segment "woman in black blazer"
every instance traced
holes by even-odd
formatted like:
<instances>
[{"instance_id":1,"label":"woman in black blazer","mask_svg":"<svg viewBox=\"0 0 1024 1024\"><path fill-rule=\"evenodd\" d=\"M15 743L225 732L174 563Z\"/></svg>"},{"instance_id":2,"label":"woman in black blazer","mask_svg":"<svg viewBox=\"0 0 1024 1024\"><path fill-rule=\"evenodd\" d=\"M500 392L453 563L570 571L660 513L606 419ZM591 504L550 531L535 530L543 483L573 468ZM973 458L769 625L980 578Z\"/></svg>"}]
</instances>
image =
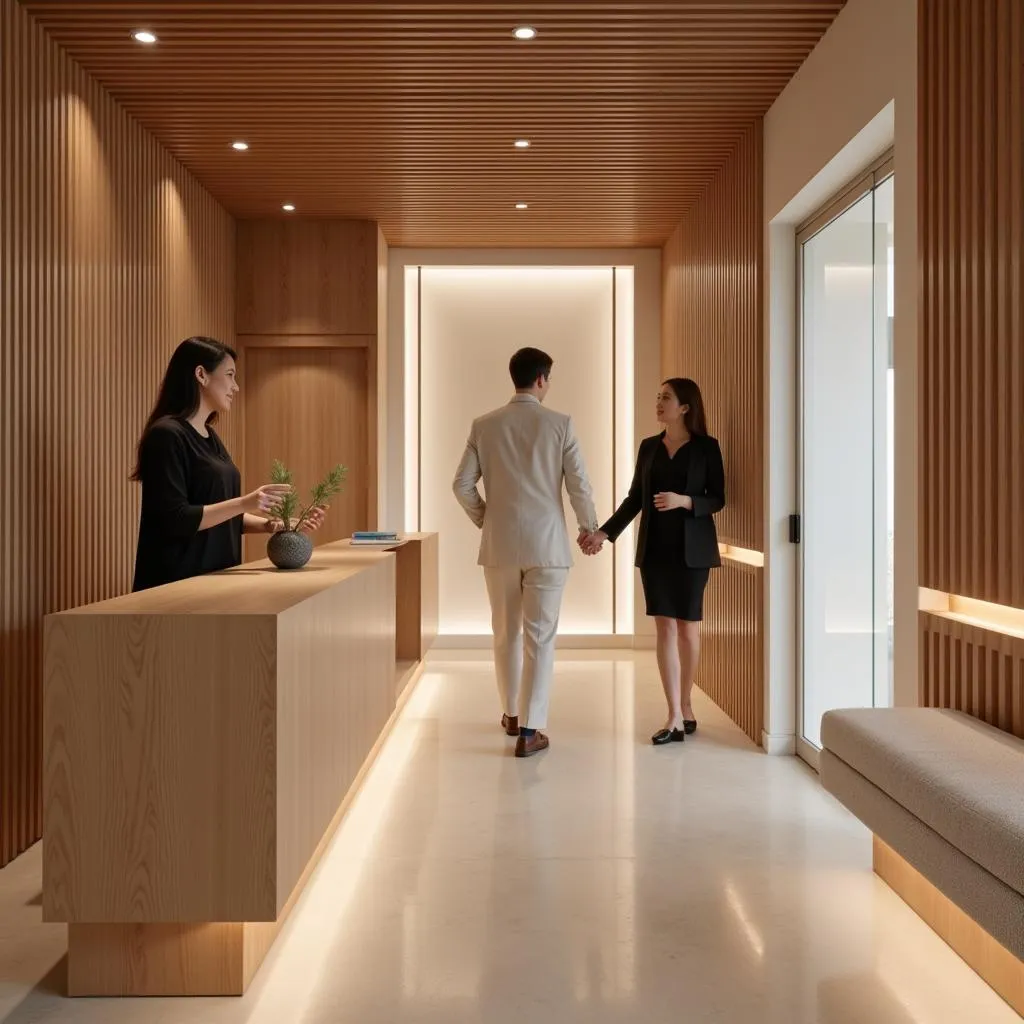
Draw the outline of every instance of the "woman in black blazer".
<instances>
[{"instance_id":1,"label":"woman in black blazer","mask_svg":"<svg viewBox=\"0 0 1024 1024\"><path fill-rule=\"evenodd\" d=\"M703 401L698 385L688 377L665 380L657 399L657 418L665 426L662 434L645 439L640 445L634 477L627 498L598 532L582 542L586 552L595 554L607 539L614 542L639 513L640 519L636 564L640 568L648 615L656 620L658 663L669 712L665 726L651 738L655 745L682 741L697 728L690 698L699 657L703 596L711 568L721 566L714 516L725 505L724 468L719 443L707 433Z\"/></svg>"}]
</instances>

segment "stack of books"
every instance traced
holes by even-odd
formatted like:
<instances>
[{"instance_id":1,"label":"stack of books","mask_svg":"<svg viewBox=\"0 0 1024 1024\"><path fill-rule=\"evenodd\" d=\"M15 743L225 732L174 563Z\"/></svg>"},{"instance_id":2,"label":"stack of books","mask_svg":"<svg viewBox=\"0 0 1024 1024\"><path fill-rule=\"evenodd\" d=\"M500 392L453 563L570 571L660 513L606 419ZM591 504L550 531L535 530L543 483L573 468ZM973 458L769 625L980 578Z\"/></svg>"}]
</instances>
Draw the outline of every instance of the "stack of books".
<instances>
[{"instance_id":1,"label":"stack of books","mask_svg":"<svg viewBox=\"0 0 1024 1024\"><path fill-rule=\"evenodd\" d=\"M383 531L358 531L352 534L351 545L373 546L371 545L382 546L393 545L399 542L400 538L397 532Z\"/></svg>"}]
</instances>

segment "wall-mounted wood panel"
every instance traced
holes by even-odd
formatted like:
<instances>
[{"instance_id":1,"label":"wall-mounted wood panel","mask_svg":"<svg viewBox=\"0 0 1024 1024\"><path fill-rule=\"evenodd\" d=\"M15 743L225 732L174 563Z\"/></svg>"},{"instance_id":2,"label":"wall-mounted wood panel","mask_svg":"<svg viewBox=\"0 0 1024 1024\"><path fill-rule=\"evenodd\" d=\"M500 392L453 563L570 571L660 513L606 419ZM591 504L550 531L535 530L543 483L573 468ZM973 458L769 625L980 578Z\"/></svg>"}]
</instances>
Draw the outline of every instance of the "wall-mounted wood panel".
<instances>
[{"instance_id":1,"label":"wall-mounted wood panel","mask_svg":"<svg viewBox=\"0 0 1024 1024\"><path fill-rule=\"evenodd\" d=\"M307 498L311 487L336 463L344 464L348 471L343 491L332 503L325 525L314 537L317 545L349 537L356 530L369 529L367 347L300 348L247 346L245 337L238 339L244 345L246 382L245 479L269 481L272 462L279 458L291 470L302 499ZM246 538L246 559L252 560L266 556L266 536L252 535Z\"/></svg>"},{"instance_id":2,"label":"wall-mounted wood panel","mask_svg":"<svg viewBox=\"0 0 1024 1024\"><path fill-rule=\"evenodd\" d=\"M239 334L316 335L333 334L376 335L377 329L378 228L375 222L362 220L311 221L292 219L281 221L241 221L238 225L238 258L236 328Z\"/></svg>"},{"instance_id":3,"label":"wall-mounted wood panel","mask_svg":"<svg viewBox=\"0 0 1024 1024\"><path fill-rule=\"evenodd\" d=\"M274 3L233 0L24 0L26 7L239 217L281 216L282 203L294 203L302 216L366 218L380 222L391 244L410 246L659 246L723 163L747 125L764 114L843 7L844 0L676 0L551 0L525 5L517 0L475 0ZM160 37L156 47L140 47L128 35L141 19ZM539 34L528 44L513 39L512 29L527 18ZM229 147L240 134L252 147L241 155ZM513 141L523 135L534 143L526 152L513 149Z\"/></svg>"},{"instance_id":4,"label":"wall-mounted wood panel","mask_svg":"<svg viewBox=\"0 0 1024 1024\"><path fill-rule=\"evenodd\" d=\"M40 777L41 626L43 614L110 597L131 587L140 494L129 480L134 446L174 345L188 334L203 333L233 341L233 226L230 218L176 161L43 33L14 0L0 0L0 480L0 774L0 865L37 839L41 832ZM237 416L221 424L226 444L234 446Z\"/></svg>"},{"instance_id":5,"label":"wall-mounted wood panel","mask_svg":"<svg viewBox=\"0 0 1024 1024\"><path fill-rule=\"evenodd\" d=\"M713 570L706 594L702 635L702 651L696 683L756 744L761 745L764 719L763 655L762 642L764 569L725 558L721 570Z\"/></svg>"},{"instance_id":6,"label":"wall-mounted wood panel","mask_svg":"<svg viewBox=\"0 0 1024 1024\"><path fill-rule=\"evenodd\" d=\"M706 403L710 431L721 441L726 466L727 506L716 519L722 542L758 551L763 549L762 294L762 130L760 120L748 130L737 148L667 241L663 253L662 375L691 377L699 383Z\"/></svg>"},{"instance_id":7,"label":"wall-mounted wood panel","mask_svg":"<svg viewBox=\"0 0 1024 1024\"><path fill-rule=\"evenodd\" d=\"M237 226L237 329L245 347L245 361L255 365L263 348L277 350L276 372L283 382L290 366L298 371L312 358L324 358L323 349L361 349L362 377L359 396L350 391L333 422L334 428L348 425L348 433L339 434L335 428L331 446L354 472L339 505L335 525L342 524L349 535L352 530L377 527L381 336L386 314L387 246L377 223L341 220L240 221ZM270 406L260 399L260 390L249 393L243 388L241 406L247 426L246 438L271 437L260 424L308 421L310 430L318 429L302 408L303 398L292 386L278 391ZM255 464L246 451L245 464L257 470L270 450L261 446ZM358 409L364 420L356 429L352 414ZM247 542L251 558L256 556L258 541ZM330 402L319 406L324 417L331 417ZM303 354L302 349L322 350L319 357Z\"/></svg>"},{"instance_id":8,"label":"wall-mounted wood panel","mask_svg":"<svg viewBox=\"0 0 1024 1024\"><path fill-rule=\"evenodd\" d=\"M1024 739L1024 637L996 631L941 614L921 611L919 615L920 633L920 674L919 705L960 710Z\"/></svg>"},{"instance_id":9,"label":"wall-mounted wood panel","mask_svg":"<svg viewBox=\"0 0 1024 1024\"><path fill-rule=\"evenodd\" d=\"M920 584L931 589L1024 608L1024 306L1024 5L1018 0L945 0L920 4L919 105L919 199L921 271L920 392Z\"/></svg>"}]
</instances>

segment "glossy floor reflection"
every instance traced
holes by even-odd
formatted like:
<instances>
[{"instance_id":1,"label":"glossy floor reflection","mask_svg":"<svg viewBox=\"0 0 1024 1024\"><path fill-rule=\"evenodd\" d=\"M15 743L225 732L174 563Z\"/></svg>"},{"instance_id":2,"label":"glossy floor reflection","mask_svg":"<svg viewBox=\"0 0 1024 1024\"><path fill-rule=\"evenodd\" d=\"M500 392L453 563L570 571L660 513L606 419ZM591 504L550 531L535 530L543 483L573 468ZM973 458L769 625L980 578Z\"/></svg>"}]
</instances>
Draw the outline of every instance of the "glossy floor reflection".
<instances>
[{"instance_id":1,"label":"glossy floor reflection","mask_svg":"<svg viewBox=\"0 0 1024 1024\"><path fill-rule=\"evenodd\" d=\"M647 738L661 723L661 700L652 656L561 654L547 755L519 762L498 726L491 666L480 658L432 662L304 897L248 994L240 1000L68 1000L61 998L63 929L39 924L39 855L35 850L0 874L0 1019L7 1024L64 1021L97 1024L333 1024L337 1022L664 1022L816 1024L999 1024L1020 1019L870 872L870 835L818 786L816 776L795 759L765 757L705 699L696 702L701 732L686 744L654 749Z\"/></svg>"}]
</instances>

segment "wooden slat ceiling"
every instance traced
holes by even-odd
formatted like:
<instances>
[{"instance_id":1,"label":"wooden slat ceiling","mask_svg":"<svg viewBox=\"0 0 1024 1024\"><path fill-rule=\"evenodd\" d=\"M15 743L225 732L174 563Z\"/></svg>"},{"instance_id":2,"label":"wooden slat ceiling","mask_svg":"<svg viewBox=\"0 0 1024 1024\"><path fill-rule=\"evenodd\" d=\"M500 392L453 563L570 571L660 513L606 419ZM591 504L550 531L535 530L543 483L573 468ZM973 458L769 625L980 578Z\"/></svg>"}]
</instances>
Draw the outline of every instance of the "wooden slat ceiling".
<instances>
[{"instance_id":1,"label":"wooden slat ceiling","mask_svg":"<svg viewBox=\"0 0 1024 1024\"><path fill-rule=\"evenodd\" d=\"M253 3L240 0L23 0L23 6L234 214L243 217L283 216L282 203L294 202L299 217L367 217L379 221L391 245L625 246L661 244L752 122L767 110L843 6L843 0L720 0L661 2L348 2ZM142 47L129 34L142 26L158 34L158 45ZM537 28L537 38L521 43L512 36L519 24ZM236 138L251 144L244 154L229 148ZM531 140L529 150L513 149L517 137Z\"/></svg>"}]
</instances>

